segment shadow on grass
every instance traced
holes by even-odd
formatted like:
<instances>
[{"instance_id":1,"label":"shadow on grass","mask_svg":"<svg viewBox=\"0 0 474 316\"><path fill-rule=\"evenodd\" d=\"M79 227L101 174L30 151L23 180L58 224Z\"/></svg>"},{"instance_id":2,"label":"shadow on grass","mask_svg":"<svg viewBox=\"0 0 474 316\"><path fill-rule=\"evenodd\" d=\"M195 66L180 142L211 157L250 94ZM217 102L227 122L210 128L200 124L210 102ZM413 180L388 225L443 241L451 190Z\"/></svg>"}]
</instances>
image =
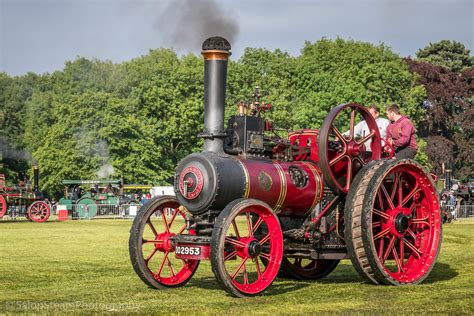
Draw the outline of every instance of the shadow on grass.
<instances>
[{"instance_id":1,"label":"shadow on grass","mask_svg":"<svg viewBox=\"0 0 474 316\"><path fill-rule=\"evenodd\" d=\"M302 281L303 282L287 282L287 280L281 279L277 279L276 282L271 285L264 293L267 295L275 295L284 294L290 291L294 291L311 285L306 282ZM224 290L220 286L215 278L211 277L202 277L193 279L188 283L187 287L194 287L202 289L211 290ZM282 280L284 282L277 282Z\"/></svg>"},{"instance_id":2,"label":"shadow on grass","mask_svg":"<svg viewBox=\"0 0 474 316\"><path fill-rule=\"evenodd\" d=\"M365 281L355 270L351 265L339 265L333 273L326 277L322 279L312 281L308 280L302 282L316 282L322 284L338 284L349 283L372 284ZM447 281L452 279L456 277L459 273L455 270L451 268L449 264L437 262L428 277L421 284L431 284L443 281ZM280 278L287 281L292 279L286 278Z\"/></svg>"},{"instance_id":3,"label":"shadow on grass","mask_svg":"<svg viewBox=\"0 0 474 316\"><path fill-rule=\"evenodd\" d=\"M437 282L450 280L456 277L459 273L455 270L451 268L449 264L438 262L437 262L434 267L430 274L427 278L423 283L431 284Z\"/></svg>"}]
</instances>

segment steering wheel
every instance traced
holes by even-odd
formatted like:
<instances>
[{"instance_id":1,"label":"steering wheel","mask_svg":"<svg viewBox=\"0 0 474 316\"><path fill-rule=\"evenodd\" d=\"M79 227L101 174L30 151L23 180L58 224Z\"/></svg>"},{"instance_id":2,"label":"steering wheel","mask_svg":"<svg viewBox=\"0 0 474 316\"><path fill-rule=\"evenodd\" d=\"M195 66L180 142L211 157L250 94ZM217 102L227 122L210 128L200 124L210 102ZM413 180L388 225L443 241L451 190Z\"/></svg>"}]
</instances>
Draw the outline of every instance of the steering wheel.
<instances>
[{"instance_id":1,"label":"steering wheel","mask_svg":"<svg viewBox=\"0 0 474 316\"><path fill-rule=\"evenodd\" d=\"M395 156L395 149L393 145L393 144L388 141L388 137L384 137L381 141L382 141L382 149L383 147L382 157L385 158L391 159L392 158Z\"/></svg>"},{"instance_id":2,"label":"steering wheel","mask_svg":"<svg viewBox=\"0 0 474 316\"><path fill-rule=\"evenodd\" d=\"M375 120L367 109L362 105L355 103L337 105L332 109L323 122L318 138L318 154L320 166L325 182L334 190L338 193L345 194L349 191L350 185L356 173L366 164L372 160L377 160L381 158L382 152L381 139L378 127ZM356 115L360 115L366 122L370 132L366 136L356 139L355 135ZM341 122L347 122L347 116L349 119L349 132L345 136L341 131ZM365 144L369 139L371 142L371 152L366 151Z\"/></svg>"}]
</instances>

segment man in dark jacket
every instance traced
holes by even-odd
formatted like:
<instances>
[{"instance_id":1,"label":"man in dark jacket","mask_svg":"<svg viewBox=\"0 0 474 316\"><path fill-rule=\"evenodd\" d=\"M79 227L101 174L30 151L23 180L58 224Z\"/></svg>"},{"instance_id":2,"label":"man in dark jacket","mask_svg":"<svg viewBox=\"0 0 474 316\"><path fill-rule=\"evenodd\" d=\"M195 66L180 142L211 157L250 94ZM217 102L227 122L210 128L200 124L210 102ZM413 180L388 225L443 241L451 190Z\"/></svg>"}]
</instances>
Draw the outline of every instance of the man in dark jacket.
<instances>
[{"instance_id":1,"label":"man in dark jacket","mask_svg":"<svg viewBox=\"0 0 474 316\"><path fill-rule=\"evenodd\" d=\"M386 134L389 142L394 146L395 150L395 157L400 159L405 158L409 158L413 159L417 152L418 147L416 142L415 133L415 129L412 122L405 116L401 115L399 108L396 104L392 104L386 108L387 118L392 122L387 128L387 132Z\"/></svg>"}]
</instances>

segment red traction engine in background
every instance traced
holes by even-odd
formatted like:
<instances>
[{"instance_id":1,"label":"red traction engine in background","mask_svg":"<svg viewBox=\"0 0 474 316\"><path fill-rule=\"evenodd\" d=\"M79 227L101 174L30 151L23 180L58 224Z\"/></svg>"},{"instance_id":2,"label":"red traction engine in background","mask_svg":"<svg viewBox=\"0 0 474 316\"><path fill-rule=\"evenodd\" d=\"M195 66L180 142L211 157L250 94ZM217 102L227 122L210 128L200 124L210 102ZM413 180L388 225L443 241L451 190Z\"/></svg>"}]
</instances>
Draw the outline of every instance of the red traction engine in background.
<instances>
[{"instance_id":1,"label":"red traction engine in background","mask_svg":"<svg viewBox=\"0 0 474 316\"><path fill-rule=\"evenodd\" d=\"M350 258L357 271L368 281L377 284L415 284L424 280L434 266L441 245L441 225L439 203L431 177L421 166L412 160L382 159L385 155L376 123L367 110L359 104L343 104L332 109L319 130L302 130L290 133L287 138L278 138L261 113L270 106L260 104L257 90L255 102L250 105L239 103L239 114L231 117L224 130L224 113L227 65L231 45L223 38L213 37L203 43L205 90L204 130L200 135L204 140L204 152L187 155L178 165L175 178L176 197L166 196L156 198L141 208L132 225L129 246L131 261L138 276L148 285L157 288L181 287L191 279L201 260L209 260L218 283L233 296L242 297L257 295L267 289L278 275L299 279L319 279L331 273L342 259ZM370 133L361 137L354 136L354 127L361 119L367 122Z\"/></svg>"},{"instance_id":2,"label":"red traction engine in background","mask_svg":"<svg viewBox=\"0 0 474 316\"><path fill-rule=\"evenodd\" d=\"M0 173L0 220L4 215L9 215L10 217L25 216L30 221L41 223L46 221L50 216L50 205L43 201L43 194L39 189L39 170L38 166L33 166L34 176L34 180L33 187L27 184L21 183L17 186L9 187L5 186L5 175ZM11 214L6 213L10 206L11 208Z\"/></svg>"}]
</instances>

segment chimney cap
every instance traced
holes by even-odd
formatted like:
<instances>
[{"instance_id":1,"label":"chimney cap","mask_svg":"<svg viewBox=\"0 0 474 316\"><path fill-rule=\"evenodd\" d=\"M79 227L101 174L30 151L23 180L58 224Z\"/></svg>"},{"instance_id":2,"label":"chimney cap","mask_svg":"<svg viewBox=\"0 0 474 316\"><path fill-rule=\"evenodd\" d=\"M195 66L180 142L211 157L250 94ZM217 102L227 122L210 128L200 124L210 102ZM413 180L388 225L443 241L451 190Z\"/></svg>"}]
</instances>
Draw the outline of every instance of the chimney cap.
<instances>
[{"instance_id":1,"label":"chimney cap","mask_svg":"<svg viewBox=\"0 0 474 316\"><path fill-rule=\"evenodd\" d=\"M219 36L214 36L216 37L211 37L205 40L202 45L202 49L203 51L212 50L217 50L230 51L231 47L230 43L224 38Z\"/></svg>"}]
</instances>

